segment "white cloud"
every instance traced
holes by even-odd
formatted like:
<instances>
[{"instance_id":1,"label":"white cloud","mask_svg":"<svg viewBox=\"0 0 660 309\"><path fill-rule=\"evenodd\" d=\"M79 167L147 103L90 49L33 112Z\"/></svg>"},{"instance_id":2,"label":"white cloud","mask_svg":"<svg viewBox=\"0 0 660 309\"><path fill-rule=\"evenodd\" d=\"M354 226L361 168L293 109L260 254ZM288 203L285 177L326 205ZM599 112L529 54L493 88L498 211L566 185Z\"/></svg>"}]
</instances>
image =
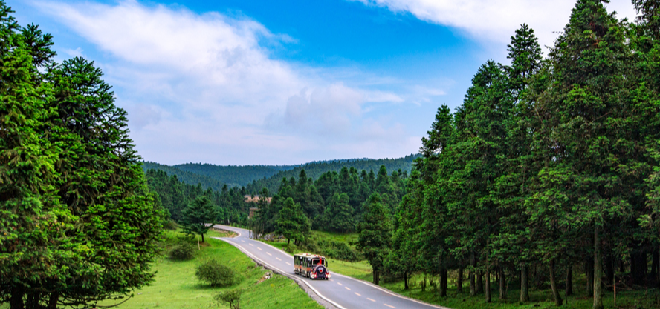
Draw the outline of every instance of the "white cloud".
<instances>
[{"instance_id":1,"label":"white cloud","mask_svg":"<svg viewBox=\"0 0 660 309\"><path fill-rule=\"evenodd\" d=\"M381 102L403 102L402 98L391 92L366 90L324 77L329 72L324 69L306 67L271 58L265 45L296 42L295 38L270 32L261 24L253 20L232 18L218 13L198 14L178 7L174 8L162 5L146 6L134 0L127 0L110 5L93 2L66 3L55 1L34 2L35 7L52 16L98 48L107 57L102 61L94 60L104 71L106 81L115 86L119 104L129 112L131 135L144 159L165 163L204 162L223 164L271 164L300 163L305 160L328 159L317 157L320 153L342 158L404 155L416 150L399 148L409 142L401 125L384 126L365 119L365 105ZM365 137L377 138L390 133L394 138L380 141L389 152L379 152L377 147L365 148ZM64 51L71 56L83 50Z\"/></svg>"},{"instance_id":2,"label":"white cloud","mask_svg":"<svg viewBox=\"0 0 660 309\"><path fill-rule=\"evenodd\" d=\"M75 49L63 49L63 52L69 56L70 57L83 57L83 52L81 48L79 47Z\"/></svg>"},{"instance_id":3,"label":"white cloud","mask_svg":"<svg viewBox=\"0 0 660 309\"><path fill-rule=\"evenodd\" d=\"M482 40L503 43L509 43L511 34L523 23L529 24L535 31L541 44L551 46L557 36L556 32L562 31L569 18L571 11L575 4L576 0L464 0L460 1L454 0L355 0L366 4L386 7L395 12L408 12L420 19L461 29L469 34ZM619 18L627 17L631 19L636 15L630 0L612 0L607 9L618 11Z\"/></svg>"}]
</instances>

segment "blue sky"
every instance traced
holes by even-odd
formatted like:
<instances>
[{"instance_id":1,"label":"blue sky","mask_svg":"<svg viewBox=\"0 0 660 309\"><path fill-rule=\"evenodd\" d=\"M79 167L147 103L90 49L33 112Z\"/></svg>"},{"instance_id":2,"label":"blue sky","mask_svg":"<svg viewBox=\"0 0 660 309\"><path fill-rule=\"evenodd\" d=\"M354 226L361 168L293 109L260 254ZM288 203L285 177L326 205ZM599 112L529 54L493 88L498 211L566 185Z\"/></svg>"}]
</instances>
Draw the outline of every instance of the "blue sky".
<instances>
[{"instance_id":1,"label":"blue sky","mask_svg":"<svg viewBox=\"0 0 660 309\"><path fill-rule=\"evenodd\" d=\"M131 134L143 159L168 164L203 162L218 164L293 164L326 159L399 157L416 152L440 105L445 103L453 109L460 105L471 78L481 64L490 59L506 63L506 46L513 31L522 23L529 23L536 31L542 45L550 45L568 20L574 1L506 0L354 0L282 1L262 0L186 1L90 0L86 1L8 0L21 24L35 23L55 37L59 61L79 55L91 60L104 70L106 81L113 85L119 106L129 112ZM620 17L631 17L635 14L629 0L612 0L609 8L618 12Z\"/></svg>"}]
</instances>

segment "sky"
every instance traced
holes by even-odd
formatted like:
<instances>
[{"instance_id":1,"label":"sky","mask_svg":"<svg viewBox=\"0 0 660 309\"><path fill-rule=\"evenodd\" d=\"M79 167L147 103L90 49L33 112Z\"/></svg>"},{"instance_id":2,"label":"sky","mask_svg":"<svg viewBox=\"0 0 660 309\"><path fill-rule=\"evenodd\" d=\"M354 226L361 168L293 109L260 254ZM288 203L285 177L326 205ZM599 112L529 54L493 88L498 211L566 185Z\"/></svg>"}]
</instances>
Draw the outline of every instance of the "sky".
<instances>
[{"instance_id":1,"label":"sky","mask_svg":"<svg viewBox=\"0 0 660 309\"><path fill-rule=\"evenodd\" d=\"M213 1L191 0L6 0L21 25L33 23L54 36L58 62L78 56L94 61L103 71L105 80L113 86L117 105L128 112L130 135L144 160L168 164L198 162L222 165L246 165L299 164L312 161L355 158L397 158L417 152L438 108L444 104L454 109L460 106L471 79L480 65L491 59L506 64L507 45L515 30L524 22L534 29L542 46L550 46L568 21L575 0L278 0L231 0ZM632 19L636 15L630 0L611 0L607 10L618 12L616 17Z\"/></svg>"}]
</instances>

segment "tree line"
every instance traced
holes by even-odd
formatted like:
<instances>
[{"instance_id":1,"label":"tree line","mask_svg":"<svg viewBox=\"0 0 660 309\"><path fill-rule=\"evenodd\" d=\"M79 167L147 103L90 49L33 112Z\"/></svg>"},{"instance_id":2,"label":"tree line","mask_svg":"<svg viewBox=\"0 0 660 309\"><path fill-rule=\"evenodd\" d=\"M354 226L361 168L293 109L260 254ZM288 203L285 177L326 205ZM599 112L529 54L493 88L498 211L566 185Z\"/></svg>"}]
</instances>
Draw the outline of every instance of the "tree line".
<instances>
[{"instance_id":1,"label":"tree line","mask_svg":"<svg viewBox=\"0 0 660 309\"><path fill-rule=\"evenodd\" d=\"M533 30L524 23L515 33L508 47L509 66L489 61L479 68L461 106L452 113L447 106L441 106L420 150L422 157L417 159L404 196L394 215L390 215L377 195L370 198L361 228L359 244L374 269L374 282L379 282L378 272L405 278L416 271L440 275L440 295L446 297L448 270L457 271L459 293L467 282L470 295L483 294L486 301L491 302L492 278L497 278L500 298L506 297L507 284L515 279L520 285L520 302L528 302L530 285L549 281L553 300L558 306L563 304L561 285L565 296L573 294L573 273L582 270L588 279L584 294L593 298L593 308L602 308L603 289L615 289L614 285L651 285L659 283L660 269L660 163L660 0L632 0L641 17L634 21L619 20L604 7L607 1L578 0L564 29L544 60ZM617 279L617 271L626 275Z\"/></svg>"},{"instance_id":2,"label":"tree line","mask_svg":"<svg viewBox=\"0 0 660 309\"><path fill-rule=\"evenodd\" d=\"M11 309L54 308L58 306L93 307L101 300L123 298L152 281L154 276L151 265L158 251L163 211L156 204L145 183L140 161L128 132L126 112L115 105L115 98L110 85L103 81L103 72L90 61L78 57L58 63L54 61L53 36L42 32L37 25L20 26L13 15L14 11L0 0L0 303L8 303Z\"/></svg>"},{"instance_id":3,"label":"tree line","mask_svg":"<svg viewBox=\"0 0 660 309\"><path fill-rule=\"evenodd\" d=\"M170 219L185 226L187 221L185 214L186 210L192 205L202 203L202 206L197 205L194 207L201 207L204 211L212 214L205 223L216 223L229 224L233 223L242 225L246 225L250 204L245 201L245 196L248 195L245 188L234 187L230 188L225 184L220 190L215 190L211 188L204 189L200 182L196 185L191 185L181 182L176 175L168 175L165 171L159 170L147 170L145 174L150 191L156 193L158 197L158 201L169 214ZM204 201L196 201L200 198L204 198Z\"/></svg>"},{"instance_id":4,"label":"tree line","mask_svg":"<svg viewBox=\"0 0 660 309\"><path fill-rule=\"evenodd\" d=\"M250 222L251 227L256 235L264 235L268 233L279 233L296 242L304 242L306 236L310 229L322 230L334 232L354 232L362 219L365 203L371 194L377 193L381 196L387 206L390 213L394 213L405 191L408 175L407 171L395 170L389 175L386 168L383 164L376 175L373 170L363 170L359 172L355 167L343 167L339 172L331 171L324 173L315 181L307 175L306 170L301 170L297 178L282 179L278 191L273 197L271 203L262 200L257 204L258 210L255 216ZM267 188L263 188L259 195L268 197L269 193Z\"/></svg>"}]
</instances>

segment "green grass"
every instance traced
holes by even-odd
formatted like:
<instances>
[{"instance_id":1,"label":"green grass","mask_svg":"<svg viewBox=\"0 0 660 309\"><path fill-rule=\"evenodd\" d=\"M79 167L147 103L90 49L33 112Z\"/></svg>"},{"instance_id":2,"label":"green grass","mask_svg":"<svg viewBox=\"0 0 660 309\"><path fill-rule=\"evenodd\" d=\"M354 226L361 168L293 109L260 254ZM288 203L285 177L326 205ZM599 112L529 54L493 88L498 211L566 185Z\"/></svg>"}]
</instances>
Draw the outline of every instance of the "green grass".
<instances>
[{"instance_id":1,"label":"green grass","mask_svg":"<svg viewBox=\"0 0 660 309\"><path fill-rule=\"evenodd\" d=\"M239 250L223 241L209 238L213 236L223 236L228 235L215 231L209 231L205 238L207 244L202 244L201 250L197 251L194 259L189 261L172 261L165 257L160 258L153 264L153 270L157 271L154 282L148 286L136 291L134 297L115 308L124 309L169 308L173 309L196 308L229 308L227 303L220 304L214 300L214 296L223 291L235 288L245 289L240 305L242 309L283 308L310 308L318 309L323 308L308 296L294 281L284 276L274 274L272 278L259 283L260 279L269 271L257 266L252 260ZM209 259L214 259L232 268L241 280L239 284L226 288L214 288L201 284L195 277L196 266ZM165 249L169 248L184 235L173 231L166 231ZM113 305L116 301L105 301L99 305ZM8 304L0 304L1 309L9 308ZM191 241L197 248L197 240L187 239Z\"/></svg>"},{"instance_id":2,"label":"green grass","mask_svg":"<svg viewBox=\"0 0 660 309\"><path fill-rule=\"evenodd\" d=\"M122 309L161 308L228 308L228 304L220 304L213 299L218 293L229 289L237 288L246 289L241 299L241 308L323 308L313 300L292 280L280 275L274 275L271 279L258 283L267 271L259 267L241 251L223 241L209 238L213 236L225 236L216 231L210 231L206 238L207 246L202 246L194 260L179 262L170 260L166 258L160 258L154 265L154 269L158 272L154 282L149 286L137 291L135 297L118 307ZM226 288L212 288L199 283L194 275L197 265L209 259L215 259L233 269L241 280L239 284ZM181 235L175 232L168 232L166 243L168 247ZM107 301L105 305L113 303Z\"/></svg>"}]
</instances>

